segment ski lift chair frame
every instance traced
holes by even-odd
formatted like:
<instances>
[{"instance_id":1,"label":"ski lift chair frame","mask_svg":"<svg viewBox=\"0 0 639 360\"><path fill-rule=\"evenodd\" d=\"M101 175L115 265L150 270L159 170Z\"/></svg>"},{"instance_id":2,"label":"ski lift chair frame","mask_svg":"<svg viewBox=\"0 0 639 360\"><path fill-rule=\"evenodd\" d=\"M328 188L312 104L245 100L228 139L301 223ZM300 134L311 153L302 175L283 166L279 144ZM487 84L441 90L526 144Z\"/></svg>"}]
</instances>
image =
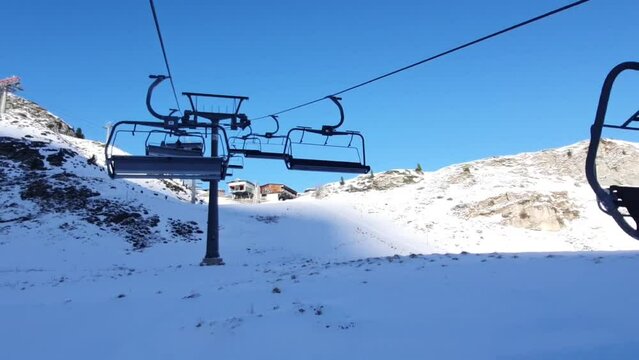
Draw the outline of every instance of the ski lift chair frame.
<instances>
[{"instance_id":1,"label":"ski lift chair frame","mask_svg":"<svg viewBox=\"0 0 639 360\"><path fill-rule=\"evenodd\" d=\"M149 131L145 142L146 156L176 156L199 157L203 157L206 150L205 140L201 133L197 133L173 129L169 130L155 130ZM157 133L164 134L164 140L158 145L149 143L150 135L157 134ZM180 142L180 137L195 137L200 138L201 142ZM179 138L175 143L167 143L167 136L175 136Z\"/></svg>"},{"instance_id":2,"label":"ski lift chair frame","mask_svg":"<svg viewBox=\"0 0 639 360\"><path fill-rule=\"evenodd\" d=\"M230 128L234 130L238 128L248 126L249 122L245 114L239 114L241 104L247 97L237 96L186 92L182 94L188 97L192 110L185 110L182 116L175 116L172 109L168 116L160 114L154 110L151 104L152 93L157 86L169 77L162 75L149 75L153 81L147 90L146 103L148 111L156 118L163 122L139 121L121 121L114 125L105 146L105 155L108 175L113 178L165 178L198 179L209 181L223 180L227 174L228 164L230 158L228 137L226 131L220 122L224 120L230 120ZM152 156L112 155L113 142L118 131L116 127L129 124L134 126L132 132L135 133L137 126L145 126L172 131L190 131L203 130L207 135L210 128L211 142L211 157L175 156ZM216 113L199 111L194 104L193 99L198 97L207 97L240 100L233 113ZM222 155L217 154L218 137L223 141L222 147L226 150ZM207 119L209 123L199 122L199 118Z\"/></svg>"},{"instance_id":3,"label":"ski lift chair frame","mask_svg":"<svg viewBox=\"0 0 639 360\"><path fill-rule=\"evenodd\" d=\"M113 126L105 147L105 153L107 172L111 178L126 178L187 179L220 180L225 178L229 159L228 152L222 156L206 157L202 156L148 155L116 155L112 153L116 137L119 132L144 132L144 130L137 130L139 126L164 129L164 123L153 121L120 121ZM205 130L214 128L218 131L218 135L223 142L223 147L228 148L228 141L225 129L221 126L211 124L201 123L196 126L188 125L188 129L200 128ZM133 129L121 130L117 128L129 124ZM178 125L171 130L178 130L182 126Z\"/></svg>"},{"instance_id":4,"label":"ski lift chair frame","mask_svg":"<svg viewBox=\"0 0 639 360\"><path fill-rule=\"evenodd\" d=\"M230 153L240 154L247 158L249 158L279 160L285 160L286 156L284 149L280 152L270 152L262 150L262 143L260 139L261 138L267 139L267 142L273 139L282 139L284 143L283 147L288 136L280 135L276 135L279 130L279 122L276 115L269 115L275 121L276 125L275 131L262 134L255 134L249 125L250 132L249 134L236 138L243 141L242 149L229 149ZM257 140L260 149L246 149L246 139Z\"/></svg>"},{"instance_id":5,"label":"ski lift chair frame","mask_svg":"<svg viewBox=\"0 0 639 360\"><path fill-rule=\"evenodd\" d=\"M247 153L254 151L258 152L261 151L261 140L253 134L252 128L250 125L246 127L250 130L247 134L242 135L238 135L229 137L229 145L230 143L229 153L236 155L246 156L246 152ZM249 142L256 145L257 149L252 149L246 147ZM241 143L241 148L236 145L237 141Z\"/></svg>"},{"instance_id":6,"label":"ski lift chair frame","mask_svg":"<svg viewBox=\"0 0 639 360\"><path fill-rule=\"evenodd\" d=\"M308 127L295 127L289 130L286 137L284 156L285 163L288 169L293 170L346 173L365 174L370 171L370 166L366 165L365 142L364 138L361 133L354 131L340 131L336 130L344 123L344 113L343 108L339 101L341 98L334 96L327 97L338 107L340 114L340 121L335 125L325 125L320 129L315 129ZM356 150L360 162L340 161L305 158L298 158L294 156L293 149L294 140L291 135L302 132L298 144L304 144L303 140L305 133L319 134L326 137L324 144L313 144L320 146L332 146L344 148L352 148ZM329 138L335 136L350 136L350 140L347 146L343 146L327 145ZM360 157L359 149L355 147L351 146L355 137L360 139L362 152Z\"/></svg>"},{"instance_id":7,"label":"ski lift chair frame","mask_svg":"<svg viewBox=\"0 0 639 360\"><path fill-rule=\"evenodd\" d=\"M598 104L595 120L590 130L591 137L586 159L585 170L588 182L596 195L599 208L604 212L612 217L622 230L635 239L639 240L639 187L612 185L606 189L599 182L596 170L596 158L601 139L603 128L609 128L638 131L639 127L632 127L632 123L639 120L639 111L620 125L605 124L606 114L612 88L615 81L620 74L627 70L639 71L639 62L624 62L614 67L607 76L604 82ZM630 216L635 222L634 227L625 219ZM620 212L621 207L625 208L628 214Z\"/></svg>"}]
</instances>

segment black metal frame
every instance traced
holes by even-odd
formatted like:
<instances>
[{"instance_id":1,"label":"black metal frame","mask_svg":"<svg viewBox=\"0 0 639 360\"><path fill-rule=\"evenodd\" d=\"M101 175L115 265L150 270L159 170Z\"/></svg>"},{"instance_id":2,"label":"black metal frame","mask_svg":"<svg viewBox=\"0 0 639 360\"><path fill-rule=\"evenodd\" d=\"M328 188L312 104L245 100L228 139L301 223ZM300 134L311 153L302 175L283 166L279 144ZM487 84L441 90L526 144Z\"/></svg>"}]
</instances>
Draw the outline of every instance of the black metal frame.
<instances>
[{"instance_id":1,"label":"black metal frame","mask_svg":"<svg viewBox=\"0 0 639 360\"><path fill-rule=\"evenodd\" d=\"M236 137L234 138L243 142L242 148L236 148L232 146L229 151L233 154L237 154L242 155L247 158L278 160L285 160L287 156L284 151L285 141L287 137L283 135L276 135L280 128L277 116L271 115L270 117L275 121L276 125L275 131L262 134L255 134L249 125L250 133L245 135ZM282 152L271 152L262 150L262 138L267 140L267 144L273 139L282 139L282 143L278 145L282 146ZM259 149L246 149L246 140L252 140L257 141Z\"/></svg>"},{"instance_id":2,"label":"black metal frame","mask_svg":"<svg viewBox=\"0 0 639 360\"><path fill-rule=\"evenodd\" d=\"M118 132L145 132L150 133L158 130L138 130L137 127L149 127L157 129L164 129L164 123L151 121L121 121L114 124L108 138L105 148L105 156L108 175L112 178L149 178L168 179L172 178L187 179L218 180L224 180L229 158L228 151L223 156L201 157L203 156L149 155L140 156L132 155L113 155L113 148ZM179 130L186 127L190 130L201 129L211 129L214 134L210 136L217 138L211 141L217 146L218 136L224 141L224 146L228 150L228 139L224 128L218 125L201 123L196 125L176 125L170 130ZM122 125L131 125L134 129L118 130Z\"/></svg>"},{"instance_id":3,"label":"black metal frame","mask_svg":"<svg viewBox=\"0 0 639 360\"><path fill-rule=\"evenodd\" d=\"M164 75L151 75L152 82L148 89L146 97L146 106L151 115L162 122L140 121L120 121L113 126L105 147L105 157L109 176L113 178L121 177L136 178L189 178L202 179L209 182L209 197L207 227L207 242L205 255L200 265L224 265L219 253L219 233L218 182L229 175L228 169L242 168L242 165L228 164L233 155L228 152L229 148L228 137L224 125L232 130L243 129L251 124L245 114L240 113L240 105L249 97L187 92L181 94L187 97L191 106L191 110L185 110L182 116L173 115L178 111L172 108L168 115L163 115L154 110L151 104L152 94L155 88L163 81L170 78ZM127 124L133 125L133 134L138 126L147 126L169 132L187 132L204 129L206 136L210 128L211 143L210 157L180 156L148 156L112 155L113 143L118 132L117 127ZM240 100L232 113L208 112L200 111L196 108L193 99L199 97L209 97L227 99ZM225 151L222 155L218 154L218 137L224 142L223 147ZM124 166L130 172L118 177L118 172ZM230 124L221 124L225 120L229 120ZM209 122L199 122L200 117Z\"/></svg>"},{"instance_id":4,"label":"black metal frame","mask_svg":"<svg viewBox=\"0 0 639 360\"><path fill-rule=\"evenodd\" d=\"M639 62L624 62L614 67L607 76L604 82L598 104L595 120L590 130L591 138L586 159L585 170L588 183L595 192L600 209L613 218L623 231L639 241L639 188L626 186L611 186L607 190L599 182L596 170L596 158L602 134L603 128L612 128L626 130L639 130L639 128L630 126L633 121L639 121L639 111L632 116L621 125L605 124L607 110L611 92L614 82L621 73L627 70L639 71ZM635 222L635 227L626 221L626 217L632 217ZM622 214L619 210L620 206L626 208L628 215Z\"/></svg>"},{"instance_id":5,"label":"black metal frame","mask_svg":"<svg viewBox=\"0 0 639 360\"><path fill-rule=\"evenodd\" d=\"M345 116L343 108L340 102L341 98L334 96L330 96L329 99L338 107L340 115L340 121L335 125L323 125L321 129L315 129L307 127L296 127L289 130L286 137L284 151L284 158L286 167L291 170L349 173L360 174L367 174L370 170L370 166L366 165L365 140L361 133L354 131L338 131L337 129L343 124ZM324 144L311 144L319 146L330 146L355 149L359 158L359 162L340 161L302 158L296 158L293 153L293 142L292 135L301 131L300 141L296 144L310 145L303 143L305 133L309 133L322 135L326 137ZM335 136L351 136L348 146L336 146L328 144L329 138ZM361 156L358 148L351 146L355 137L360 138L361 148Z\"/></svg>"}]
</instances>

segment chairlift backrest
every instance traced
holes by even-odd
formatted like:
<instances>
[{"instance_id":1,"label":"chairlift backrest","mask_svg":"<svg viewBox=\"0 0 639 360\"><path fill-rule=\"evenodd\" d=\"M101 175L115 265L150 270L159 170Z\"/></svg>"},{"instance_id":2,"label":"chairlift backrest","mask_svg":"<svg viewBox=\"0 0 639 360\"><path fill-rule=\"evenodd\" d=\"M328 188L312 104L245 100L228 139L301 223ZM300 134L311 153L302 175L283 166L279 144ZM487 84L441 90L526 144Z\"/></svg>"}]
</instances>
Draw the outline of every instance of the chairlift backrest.
<instances>
[{"instance_id":1,"label":"chairlift backrest","mask_svg":"<svg viewBox=\"0 0 639 360\"><path fill-rule=\"evenodd\" d=\"M146 155L151 156L175 156L198 157L204 156L205 146L205 140L203 136L200 132L187 131L177 131L173 130L154 130L150 131L145 142L146 151ZM150 143L151 136L155 134L160 134L164 136L160 143ZM198 142L190 141L182 141L183 138L190 138L188 139L199 138ZM177 140L171 141L168 137L177 137Z\"/></svg>"}]
</instances>

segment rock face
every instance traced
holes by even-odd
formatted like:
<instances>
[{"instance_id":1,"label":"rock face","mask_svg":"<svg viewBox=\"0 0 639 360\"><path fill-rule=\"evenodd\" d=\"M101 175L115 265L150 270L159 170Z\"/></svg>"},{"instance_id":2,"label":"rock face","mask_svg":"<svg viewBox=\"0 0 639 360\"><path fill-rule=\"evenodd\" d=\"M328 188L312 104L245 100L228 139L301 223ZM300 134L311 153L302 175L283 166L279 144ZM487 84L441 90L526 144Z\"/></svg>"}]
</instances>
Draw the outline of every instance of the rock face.
<instances>
[{"instance_id":1,"label":"rock face","mask_svg":"<svg viewBox=\"0 0 639 360\"><path fill-rule=\"evenodd\" d=\"M356 193L360 192L388 190L402 187L408 185L417 183L423 180L422 172L410 170L390 170L385 172L376 174L367 174L359 176L347 183L333 183L323 186L316 190L315 197L322 198L336 193L343 192Z\"/></svg>"},{"instance_id":2,"label":"rock face","mask_svg":"<svg viewBox=\"0 0 639 360\"><path fill-rule=\"evenodd\" d=\"M10 108L0 122L0 233L37 227L42 223L60 222L57 226L72 238L80 239L93 238L119 238L127 241L133 250L141 250L159 242L190 241L199 240L203 232L196 223L176 218L163 217L148 205L150 199L187 198L187 191L178 183L168 180L148 180L145 188L132 182L109 179L103 168L103 144L77 138L72 128L61 119L30 101L11 95L9 99ZM137 200L144 196L144 201Z\"/></svg>"},{"instance_id":3,"label":"rock face","mask_svg":"<svg viewBox=\"0 0 639 360\"><path fill-rule=\"evenodd\" d=\"M484 217L501 216L501 223L525 229L547 231L558 231L565 227L568 221L578 218L580 214L576 206L568 196L568 192L552 192L548 194L542 194L534 192L508 192L476 202L457 205L453 209L456 215L466 219L480 216Z\"/></svg>"},{"instance_id":4,"label":"rock face","mask_svg":"<svg viewBox=\"0 0 639 360\"><path fill-rule=\"evenodd\" d=\"M36 103L13 94L9 93L7 99L7 114L15 118L10 123L17 126L24 126L24 119L34 124L40 125L40 127L56 133L71 136L75 136L75 130L60 118L51 113Z\"/></svg>"}]
</instances>

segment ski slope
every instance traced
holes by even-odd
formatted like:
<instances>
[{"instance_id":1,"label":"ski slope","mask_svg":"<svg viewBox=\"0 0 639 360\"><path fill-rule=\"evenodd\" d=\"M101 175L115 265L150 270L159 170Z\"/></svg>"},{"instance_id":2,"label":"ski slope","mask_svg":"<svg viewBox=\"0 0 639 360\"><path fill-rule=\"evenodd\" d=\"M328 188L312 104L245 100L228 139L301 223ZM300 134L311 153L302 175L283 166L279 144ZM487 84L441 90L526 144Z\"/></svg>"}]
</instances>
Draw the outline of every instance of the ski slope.
<instances>
[{"instance_id":1,"label":"ski slope","mask_svg":"<svg viewBox=\"0 0 639 360\"><path fill-rule=\"evenodd\" d=\"M571 173L556 173L569 165L555 160L580 162L579 144L570 147L575 157L560 156L566 149L530 154L457 165L430 173L376 174L378 188L398 175L401 186L353 191L368 184L364 177L326 186L321 196L257 205L226 203L220 207L220 247L226 266L200 267L205 247L202 231L206 229L207 204L189 204L188 195L179 184L150 180L110 180L103 169L102 144L49 131L34 113L21 108L24 118L13 109L0 125L0 330L0 359L182 359L186 358L373 359L404 358L469 359L636 359L638 355L639 287L632 279L639 265L639 245L623 235L605 215L599 213L586 187ZM508 214L512 210L526 213L530 222ZM529 191L539 193L531 198L518 196ZM496 195L514 194L502 202ZM564 208L574 212L546 212ZM86 163L95 154L96 165ZM408 174L414 183L403 183ZM556 213L564 216L554 224ZM566 192L555 199L551 194ZM546 230L531 229L554 225Z\"/></svg>"}]
</instances>

